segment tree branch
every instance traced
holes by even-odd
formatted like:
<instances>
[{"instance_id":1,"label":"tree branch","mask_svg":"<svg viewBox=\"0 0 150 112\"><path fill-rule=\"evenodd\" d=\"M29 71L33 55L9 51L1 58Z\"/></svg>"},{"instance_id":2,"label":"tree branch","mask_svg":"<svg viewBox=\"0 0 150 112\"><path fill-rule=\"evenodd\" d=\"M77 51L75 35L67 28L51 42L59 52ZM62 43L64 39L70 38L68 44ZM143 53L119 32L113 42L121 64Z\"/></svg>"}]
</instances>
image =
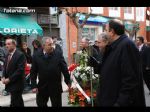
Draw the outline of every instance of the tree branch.
<instances>
[{"instance_id":1,"label":"tree branch","mask_svg":"<svg viewBox=\"0 0 150 112\"><path fill-rule=\"evenodd\" d=\"M80 26L81 28L85 25L87 20L90 16L92 12L92 10L90 6L90 10L88 14L86 14L85 18Z\"/></svg>"}]
</instances>

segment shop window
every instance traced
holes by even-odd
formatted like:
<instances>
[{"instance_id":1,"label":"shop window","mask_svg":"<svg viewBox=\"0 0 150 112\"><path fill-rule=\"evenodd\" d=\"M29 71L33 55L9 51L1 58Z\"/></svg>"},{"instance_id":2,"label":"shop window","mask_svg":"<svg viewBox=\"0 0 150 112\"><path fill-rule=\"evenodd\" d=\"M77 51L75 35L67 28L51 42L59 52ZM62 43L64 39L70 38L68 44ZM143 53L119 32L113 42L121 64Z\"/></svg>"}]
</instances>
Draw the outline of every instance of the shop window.
<instances>
[{"instance_id":1,"label":"shop window","mask_svg":"<svg viewBox=\"0 0 150 112\"><path fill-rule=\"evenodd\" d=\"M94 41L96 37L96 28L83 28L82 35L83 39L85 37L90 39L90 40Z\"/></svg>"}]
</instances>

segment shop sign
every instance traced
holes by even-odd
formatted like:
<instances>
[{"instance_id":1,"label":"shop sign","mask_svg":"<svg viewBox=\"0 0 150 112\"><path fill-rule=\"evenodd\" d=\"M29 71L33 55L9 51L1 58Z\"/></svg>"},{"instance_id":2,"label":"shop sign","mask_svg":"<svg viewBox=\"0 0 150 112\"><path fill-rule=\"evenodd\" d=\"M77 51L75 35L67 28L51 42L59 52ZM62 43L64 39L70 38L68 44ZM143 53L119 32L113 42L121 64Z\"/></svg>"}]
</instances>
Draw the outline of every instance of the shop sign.
<instances>
[{"instance_id":1,"label":"shop sign","mask_svg":"<svg viewBox=\"0 0 150 112\"><path fill-rule=\"evenodd\" d=\"M36 29L32 29L18 28L1 28L0 31L0 33L5 34L38 34L37 30Z\"/></svg>"}]
</instances>

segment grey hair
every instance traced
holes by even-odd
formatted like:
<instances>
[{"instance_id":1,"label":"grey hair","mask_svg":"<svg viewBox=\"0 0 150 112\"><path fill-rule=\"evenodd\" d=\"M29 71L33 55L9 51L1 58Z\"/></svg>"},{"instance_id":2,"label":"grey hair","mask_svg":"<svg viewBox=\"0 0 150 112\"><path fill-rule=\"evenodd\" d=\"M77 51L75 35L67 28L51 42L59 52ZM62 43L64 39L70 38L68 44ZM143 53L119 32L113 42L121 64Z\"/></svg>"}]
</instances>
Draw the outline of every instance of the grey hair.
<instances>
[{"instance_id":1,"label":"grey hair","mask_svg":"<svg viewBox=\"0 0 150 112\"><path fill-rule=\"evenodd\" d=\"M91 40L86 37L83 37L85 38L81 38L87 41L85 42L88 42L89 44L90 41Z\"/></svg>"},{"instance_id":2,"label":"grey hair","mask_svg":"<svg viewBox=\"0 0 150 112\"><path fill-rule=\"evenodd\" d=\"M107 33L103 32L102 33L98 35L98 39L103 39L104 42L108 42L109 40L109 35Z\"/></svg>"},{"instance_id":3,"label":"grey hair","mask_svg":"<svg viewBox=\"0 0 150 112\"><path fill-rule=\"evenodd\" d=\"M48 40L52 40L53 41L52 37L43 37L42 40L42 45L44 45L47 39Z\"/></svg>"},{"instance_id":4,"label":"grey hair","mask_svg":"<svg viewBox=\"0 0 150 112\"><path fill-rule=\"evenodd\" d=\"M17 43L15 39L10 38L5 40L11 40L12 42L12 44L17 45Z\"/></svg>"}]
</instances>

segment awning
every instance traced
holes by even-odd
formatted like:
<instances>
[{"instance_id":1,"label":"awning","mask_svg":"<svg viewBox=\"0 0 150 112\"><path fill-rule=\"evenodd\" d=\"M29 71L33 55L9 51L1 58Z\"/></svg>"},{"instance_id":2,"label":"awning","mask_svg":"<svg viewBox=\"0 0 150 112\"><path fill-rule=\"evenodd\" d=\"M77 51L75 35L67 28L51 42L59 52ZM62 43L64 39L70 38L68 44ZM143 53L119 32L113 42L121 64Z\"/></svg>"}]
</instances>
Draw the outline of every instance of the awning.
<instances>
[{"instance_id":1,"label":"awning","mask_svg":"<svg viewBox=\"0 0 150 112\"><path fill-rule=\"evenodd\" d=\"M37 35L41 36L43 35L43 31L41 27L37 24L37 22L32 19L30 15L22 14L12 14L0 13L0 33L4 35L15 35L13 34L20 35Z\"/></svg>"},{"instance_id":2,"label":"awning","mask_svg":"<svg viewBox=\"0 0 150 112\"><path fill-rule=\"evenodd\" d=\"M110 19L102 16L96 16L92 15L87 19L86 23L87 23L91 24L89 23L93 24L91 23L96 24L103 24L107 23ZM85 19L85 15L83 14L79 14L79 13L75 16L79 16L79 24L81 22Z\"/></svg>"}]
</instances>

